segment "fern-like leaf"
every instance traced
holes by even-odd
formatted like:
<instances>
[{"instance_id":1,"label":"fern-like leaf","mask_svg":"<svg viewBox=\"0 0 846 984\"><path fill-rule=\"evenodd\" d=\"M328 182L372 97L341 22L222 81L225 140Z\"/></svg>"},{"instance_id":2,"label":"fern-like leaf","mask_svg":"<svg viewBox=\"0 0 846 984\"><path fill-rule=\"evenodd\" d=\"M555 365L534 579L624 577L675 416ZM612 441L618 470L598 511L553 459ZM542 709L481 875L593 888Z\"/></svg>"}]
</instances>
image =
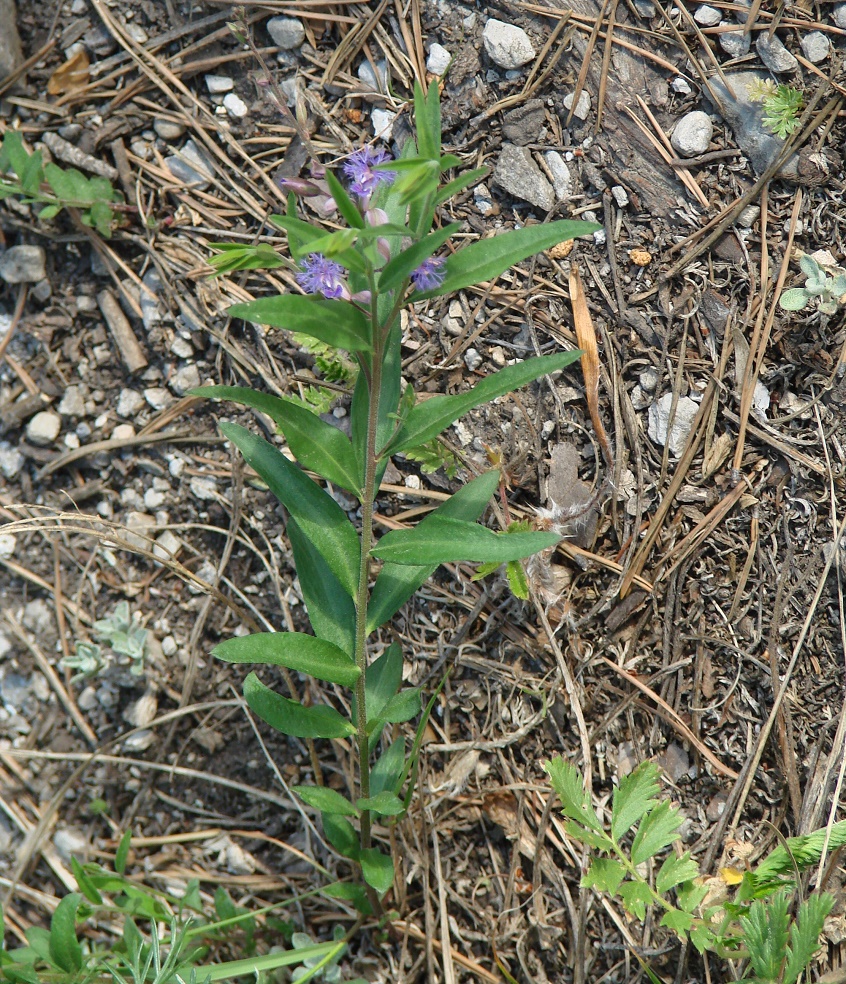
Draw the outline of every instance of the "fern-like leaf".
<instances>
[{"instance_id":1,"label":"fern-like leaf","mask_svg":"<svg viewBox=\"0 0 846 984\"><path fill-rule=\"evenodd\" d=\"M825 892L811 895L800 907L797 920L791 927L787 962L784 969L783 984L793 984L809 964L820 946L819 938L823 928L824 922L834 903L833 897Z\"/></svg>"},{"instance_id":2,"label":"fern-like leaf","mask_svg":"<svg viewBox=\"0 0 846 984\"><path fill-rule=\"evenodd\" d=\"M758 900L753 903L747 916L741 919L744 941L749 953L749 958L756 977L764 984L778 981L787 952L789 918L788 913L789 902L787 892L780 892L768 900Z\"/></svg>"},{"instance_id":3,"label":"fern-like leaf","mask_svg":"<svg viewBox=\"0 0 846 984\"><path fill-rule=\"evenodd\" d=\"M585 789L582 777L574 766L559 756L542 764L548 774L552 785L561 802L563 814L590 830L607 838L600 822L591 804L589 794Z\"/></svg>"}]
</instances>

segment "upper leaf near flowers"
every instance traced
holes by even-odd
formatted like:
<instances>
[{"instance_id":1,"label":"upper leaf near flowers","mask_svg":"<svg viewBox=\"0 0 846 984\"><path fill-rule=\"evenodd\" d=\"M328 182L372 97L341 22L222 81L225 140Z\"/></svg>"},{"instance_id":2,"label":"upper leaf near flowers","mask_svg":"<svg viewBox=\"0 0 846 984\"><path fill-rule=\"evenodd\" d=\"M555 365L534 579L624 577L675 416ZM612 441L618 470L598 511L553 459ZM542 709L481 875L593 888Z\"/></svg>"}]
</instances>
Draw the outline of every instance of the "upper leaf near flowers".
<instances>
[{"instance_id":1,"label":"upper leaf near flowers","mask_svg":"<svg viewBox=\"0 0 846 984\"><path fill-rule=\"evenodd\" d=\"M257 323L298 332L314 337L334 347L353 352L362 351L367 352L372 349L369 324L365 316L358 308L344 300L326 300L292 294L261 298L251 302L233 305L228 312L230 316Z\"/></svg>"}]
</instances>

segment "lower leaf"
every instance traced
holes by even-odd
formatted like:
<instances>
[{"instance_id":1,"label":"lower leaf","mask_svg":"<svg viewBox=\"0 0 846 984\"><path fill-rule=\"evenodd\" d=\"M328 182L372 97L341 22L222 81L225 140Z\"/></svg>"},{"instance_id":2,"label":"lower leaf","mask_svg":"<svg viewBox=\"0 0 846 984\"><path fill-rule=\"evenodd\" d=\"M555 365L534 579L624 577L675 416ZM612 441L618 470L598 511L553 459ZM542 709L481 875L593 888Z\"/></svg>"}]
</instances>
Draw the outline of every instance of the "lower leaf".
<instances>
[{"instance_id":1,"label":"lower leaf","mask_svg":"<svg viewBox=\"0 0 846 984\"><path fill-rule=\"evenodd\" d=\"M361 865L363 877L367 884L382 895L392 887L394 878L394 869L392 860L377 848L368 848L360 852L358 859Z\"/></svg>"},{"instance_id":2,"label":"lower leaf","mask_svg":"<svg viewBox=\"0 0 846 984\"><path fill-rule=\"evenodd\" d=\"M281 733L297 738L341 738L355 734L355 726L331 707L321 705L306 707L298 702L282 696L263 684L254 673L250 673L244 683L243 692L249 707L263 720Z\"/></svg>"}]
</instances>

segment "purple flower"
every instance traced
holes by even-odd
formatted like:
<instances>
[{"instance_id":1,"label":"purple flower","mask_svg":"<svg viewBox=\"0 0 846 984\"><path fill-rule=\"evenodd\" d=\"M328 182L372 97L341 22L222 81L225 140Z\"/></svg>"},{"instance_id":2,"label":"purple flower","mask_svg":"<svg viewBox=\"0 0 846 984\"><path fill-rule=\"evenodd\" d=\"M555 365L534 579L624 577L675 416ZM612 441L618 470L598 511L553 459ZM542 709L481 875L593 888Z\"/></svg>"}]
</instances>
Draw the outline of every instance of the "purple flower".
<instances>
[{"instance_id":1,"label":"purple flower","mask_svg":"<svg viewBox=\"0 0 846 984\"><path fill-rule=\"evenodd\" d=\"M347 294L346 288L342 280L344 269L341 265L328 259L322 253L312 253L300 264L302 271L296 275L297 281L304 290L309 293L321 293L325 298L336 299Z\"/></svg>"},{"instance_id":2,"label":"purple flower","mask_svg":"<svg viewBox=\"0 0 846 984\"><path fill-rule=\"evenodd\" d=\"M429 257L420 264L411 274L411 279L417 291L423 292L435 289L443 284L446 274L444 268L446 260L440 257Z\"/></svg>"},{"instance_id":3,"label":"purple flower","mask_svg":"<svg viewBox=\"0 0 846 984\"><path fill-rule=\"evenodd\" d=\"M374 191L379 183L392 183L396 177L396 172L388 171L373 171L374 166L390 161L390 156L385 150L373 150L370 146L365 146L349 156L343 167L345 175L351 180L350 189L353 193L363 198L368 198Z\"/></svg>"}]
</instances>

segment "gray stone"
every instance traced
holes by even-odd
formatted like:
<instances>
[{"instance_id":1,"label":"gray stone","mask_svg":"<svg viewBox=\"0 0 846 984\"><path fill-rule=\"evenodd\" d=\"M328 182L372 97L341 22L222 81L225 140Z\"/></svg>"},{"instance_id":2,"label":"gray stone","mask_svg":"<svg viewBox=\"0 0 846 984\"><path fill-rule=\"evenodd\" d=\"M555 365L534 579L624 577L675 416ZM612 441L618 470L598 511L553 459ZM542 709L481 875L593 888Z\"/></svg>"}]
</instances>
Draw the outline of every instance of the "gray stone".
<instances>
[{"instance_id":1,"label":"gray stone","mask_svg":"<svg viewBox=\"0 0 846 984\"><path fill-rule=\"evenodd\" d=\"M629 205L630 200L626 190L623 186L617 185L612 187L611 192L619 208L624 208Z\"/></svg>"},{"instance_id":2,"label":"gray stone","mask_svg":"<svg viewBox=\"0 0 846 984\"><path fill-rule=\"evenodd\" d=\"M23 625L41 640L55 633L56 626L54 612L44 599L36 598L25 605L22 619Z\"/></svg>"},{"instance_id":3,"label":"gray stone","mask_svg":"<svg viewBox=\"0 0 846 984\"><path fill-rule=\"evenodd\" d=\"M388 86L388 65L386 60L381 60L376 63L376 74L368 60L362 62L357 71L357 75L360 81L368 88L374 91L386 93Z\"/></svg>"},{"instance_id":4,"label":"gray stone","mask_svg":"<svg viewBox=\"0 0 846 984\"><path fill-rule=\"evenodd\" d=\"M672 88L675 93L686 96L691 94L692 90L688 82L681 76L677 76L672 82L670 87Z\"/></svg>"},{"instance_id":5,"label":"gray stone","mask_svg":"<svg viewBox=\"0 0 846 984\"><path fill-rule=\"evenodd\" d=\"M828 56L831 49L831 44L828 38L823 32L818 31L814 31L800 37L800 45L804 55L807 60L814 64L822 63Z\"/></svg>"},{"instance_id":6,"label":"gray stone","mask_svg":"<svg viewBox=\"0 0 846 984\"><path fill-rule=\"evenodd\" d=\"M172 141L180 138L185 132L185 127L183 124L166 119L156 118L153 123L153 129L160 138L166 141Z\"/></svg>"},{"instance_id":7,"label":"gray stone","mask_svg":"<svg viewBox=\"0 0 846 984\"><path fill-rule=\"evenodd\" d=\"M468 348L464 355L465 364L470 372L474 371L482 365L483 359L479 352L474 348Z\"/></svg>"},{"instance_id":8,"label":"gray stone","mask_svg":"<svg viewBox=\"0 0 846 984\"><path fill-rule=\"evenodd\" d=\"M0 470L5 478L11 480L17 477L23 467L25 462L25 458L19 450L8 442L0 442Z\"/></svg>"},{"instance_id":9,"label":"gray stone","mask_svg":"<svg viewBox=\"0 0 846 984\"><path fill-rule=\"evenodd\" d=\"M269 34L275 45L284 50L300 49L305 40L305 29L300 19L278 16L269 19L266 26Z\"/></svg>"},{"instance_id":10,"label":"gray stone","mask_svg":"<svg viewBox=\"0 0 846 984\"><path fill-rule=\"evenodd\" d=\"M16 535L9 533L0 533L0 557L7 558L14 555L17 543Z\"/></svg>"},{"instance_id":11,"label":"gray stone","mask_svg":"<svg viewBox=\"0 0 846 984\"><path fill-rule=\"evenodd\" d=\"M171 559L177 556L182 546L181 541L171 530L165 530L161 535L157 537L153 551L154 555L163 560ZM166 651L165 642L169 639L173 640L173 636L167 636L162 642L162 648L166 655L173 655Z\"/></svg>"},{"instance_id":12,"label":"gray stone","mask_svg":"<svg viewBox=\"0 0 846 984\"><path fill-rule=\"evenodd\" d=\"M130 511L125 514L123 522L124 529L120 531L121 538L137 550L150 549L149 539L155 530L155 520L148 514L138 511Z\"/></svg>"},{"instance_id":13,"label":"gray stone","mask_svg":"<svg viewBox=\"0 0 846 984\"><path fill-rule=\"evenodd\" d=\"M13 72L21 65L24 59L20 40L17 29L17 18L14 0L0 0L0 22L3 26L0 32L0 81Z\"/></svg>"},{"instance_id":14,"label":"gray stone","mask_svg":"<svg viewBox=\"0 0 846 984\"><path fill-rule=\"evenodd\" d=\"M172 390L179 396L183 396L189 390L199 387L200 383L200 379L198 367L193 362L177 371L169 380L169 384Z\"/></svg>"},{"instance_id":15,"label":"gray stone","mask_svg":"<svg viewBox=\"0 0 846 984\"><path fill-rule=\"evenodd\" d=\"M694 20L701 26L706 27L715 26L720 23L721 15L720 10L704 3L698 7L694 13Z\"/></svg>"},{"instance_id":16,"label":"gray stone","mask_svg":"<svg viewBox=\"0 0 846 984\"><path fill-rule=\"evenodd\" d=\"M0 277L9 284L36 283L46 277L46 256L45 251L41 246L27 245L17 245L8 249L0 255Z\"/></svg>"},{"instance_id":17,"label":"gray stone","mask_svg":"<svg viewBox=\"0 0 846 984\"><path fill-rule=\"evenodd\" d=\"M140 292L140 304L142 320L145 330L149 332L153 327L161 321L161 314L158 301L162 288L161 278L155 268L151 267L144 276L142 282L143 286Z\"/></svg>"},{"instance_id":18,"label":"gray stone","mask_svg":"<svg viewBox=\"0 0 846 984\"><path fill-rule=\"evenodd\" d=\"M836 26L841 29L846 29L846 3L837 3L833 8L832 13L833 19Z\"/></svg>"},{"instance_id":19,"label":"gray stone","mask_svg":"<svg viewBox=\"0 0 846 984\"><path fill-rule=\"evenodd\" d=\"M491 180L509 194L546 210L550 210L555 203L555 194L552 186L536 164L528 148L517 147L511 144L503 144L495 170Z\"/></svg>"},{"instance_id":20,"label":"gray stone","mask_svg":"<svg viewBox=\"0 0 846 984\"><path fill-rule=\"evenodd\" d=\"M488 57L499 67L507 70L519 68L536 57L536 52L531 39L521 28L490 18L486 23L483 33L483 43Z\"/></svg>"},{"instance_id":21,"label":"gray stone","mask_svg":"<svg viewBox=\"0 0 846 984\"><path fill-rule=\"evenodd\" d=\"M573 193L573 185L572 176L568 167L561 154L555 151L546 151L543 156L552 179L553 187L557 201L567 201Z\"/></svg>"},{"instance_id":22,"label":"gray stone","mask_svg":"<svg viewBox=\"0 0 846 984\"><path fill-rule=\"evenodd\" d=\"M172 397L168 390L161 387L152 387L144 390L144 397L147 403L155 410L162 410L172 402Z\"/></svg>"},{"instance_id":23,"label":"gray stone","mask_svg":"<svg viewBox=\"0 0 846 984\"><path fill-rule=\"evenodd\" d=\"M58 408L58 411L61 415L71 417L82 417L85 413L85 396L80 386L76 385L70 385L66 389Z\"/></svg>"},{"instance_id":24,"label":"gray stone","mask_svg":"<svg viewBox=\"0 0 846 984\"><path fill-rule=\"evenodd\" d=\"M378 138L386 142L392 139L393 133L393 126L397 113L377 108L371 110L371 122L374 134Z\"/></svg>"},{"instance_id":25,"label":"gray stone","mask_svg":"<svg viewBox=\"0 0 846 984\"><path fill-rule=\"evenodd\" d=\"M199 191L207 188L214 174L214 169L206 154L199 149L193 140L188 139L178 155L166 156L165 161L166 166L177 180L195 186Z\"/></svg>"},{"instance_id":26,"label":"gray stone","mask_svg":"<svg viewBox=\"0 0 846 984\"><path fill-rule=\"evenodd\" d=\"M72 856L81 861L87 860L88 843L85 835L82 831L75 828L67 828L55 832L53 843L56 851L65 862L69 863Z\"/></svg>"},{"instance_id":27,"label":"gray stone","mask_svg":"<svg viewBox=\"0 0 846 984\"><path fill-rule=\"evenodd\" d=\"M223 99L223 105L230 117L236 119L243 119L249 114L249 108L242 98L233 92L229 92Z\"/></svg>"},{"instance_id":28,"label":"gray stone","mask_svg":"<svg viewBox=\"0 0 846 984\"><path fill-rule=\"evenodd\" d=\"M534 99L506 113L503 118L502 132L504 140L519 146L523 146L538 142L546 121L546 108L544 102L539 99Z\"/></svg>"},{"instance_id":29,"label":"gray stone","mask_svg":"<svg viewBox=\"0 0 846 984\"><path fill-rule=\"evenodd\" d=\"M777 36L768 37L766 32L761 31L758 35L755 44L759 56L770 71L782 74L798 70L799 64L795 56L788 51Z\"/></svg>"},{"instance_id":30,"label":"gray stone","mask_svg":"<svg viewBox=\"0 0 846 984\"><path fill-rule=\"evenodd\" d=\"M128 388L124 388L120 392L116 406L116 411L118 415L124 418L132 418L137 416L146 405L146 399L138 392Z\"/></svg>"},{"instance_id":31,"label":"gray stone","mask_svg":"<svg viewBox=\"0 0 846 984\"><path fill-rule=\"evenodd\" d=\"M30 291L30 296L40 303L45 303L52 295L52 287L49 280L45 277L34 285Z\"/></svg>"},{"instance_id":32,"label":"gray stone","mask_svg":"<svg viewBox=\"0 0 846 984\"><path fill-rule=\"evenodd\" d=\"M583 121L587 119L590 113L591 105L591 99L590 95L586 90L582 90L577 101L573 112L573 116ZM563 103L568 112L572 109L574 100L574 93L569 93L563 98Z\"/></svg>"},{"instance_id":33,"label":"gray stone","mask_svg":"<svg viewBox=\"0 0 846 984\"><path fill-rule=\"evenodd\" d=\"M205 84L210 94L222 94L232 91L234 87L234 80L230 77L211 74L205 76Z\"/></svg>"},{"instance_id":34,"label":"gray stone","mask_svg":"<svg viewBox=\"0 0 846 984\"><path fill-rule=\"evenodd\" d=\"M682 397L678 400L671 429L669 425L670 410L673 400L673 393L667 393L651 405L648 412L648 434L651 440L662 446L669 444L670 451L677 456L683 451L694 420L700 405L688 397Z\"/></svg>"},{"instance_id":35,"label":"gray stone","mask_svg":"<svg viewBox=\"0 0 846 984\"><path fill-rule=\"evenodd\" d=\"M449 51L441 45L435 42L430 46L429 55L426 64L427 71L436 76L441 76L447 71L452 57Z\"/></svg>"},{"instance_id":36,"label":"gray stone","mask_svg":"<svg viewBox=\"0 0 846 984\"><path fill-rule=\"evenodd\" d=\"M34 415L29 421L26 428L26 439L31 443L37 446L46 447L53 444L61 431L61 417L53 411L45 410Z\"/></svg>"},{"instance_id":37,"label":"gray stone","mask_svg":"<svg viewBox=\"0 0 846 984\"><path fill-rule=\"evenodd\" d=\"M693 111L682 117L675 126L671 138L671 143L674 149L683 157L693 157L706 152L710 144L713 133L713 124L708 114L701 111Z\"/></svg>"},{"instance_id":38,"label":"gray stone","mask_svg":"<svg viewBox=\"0 0 846 984\"><path fill-rule=\"evenodd\" d=\"M730 58L735 59L745 56L751 50L751 39L750 35L740 30L723 32L718 35L720 45ZM727 21L721 21L720 26L727 26L731 23Z\"/></svg>"},{"instance_id":39,"label":"gray stone","mask_svg":"<svg viewBox=\"0 0 846 984\"><path fill-rule=\"evenodd\" d=\"M190 479L190 488L193 495L199 499L206 501L215 500L218 495L216 484L213 478L196 476Z\"/></svg>"}]
</instances>

